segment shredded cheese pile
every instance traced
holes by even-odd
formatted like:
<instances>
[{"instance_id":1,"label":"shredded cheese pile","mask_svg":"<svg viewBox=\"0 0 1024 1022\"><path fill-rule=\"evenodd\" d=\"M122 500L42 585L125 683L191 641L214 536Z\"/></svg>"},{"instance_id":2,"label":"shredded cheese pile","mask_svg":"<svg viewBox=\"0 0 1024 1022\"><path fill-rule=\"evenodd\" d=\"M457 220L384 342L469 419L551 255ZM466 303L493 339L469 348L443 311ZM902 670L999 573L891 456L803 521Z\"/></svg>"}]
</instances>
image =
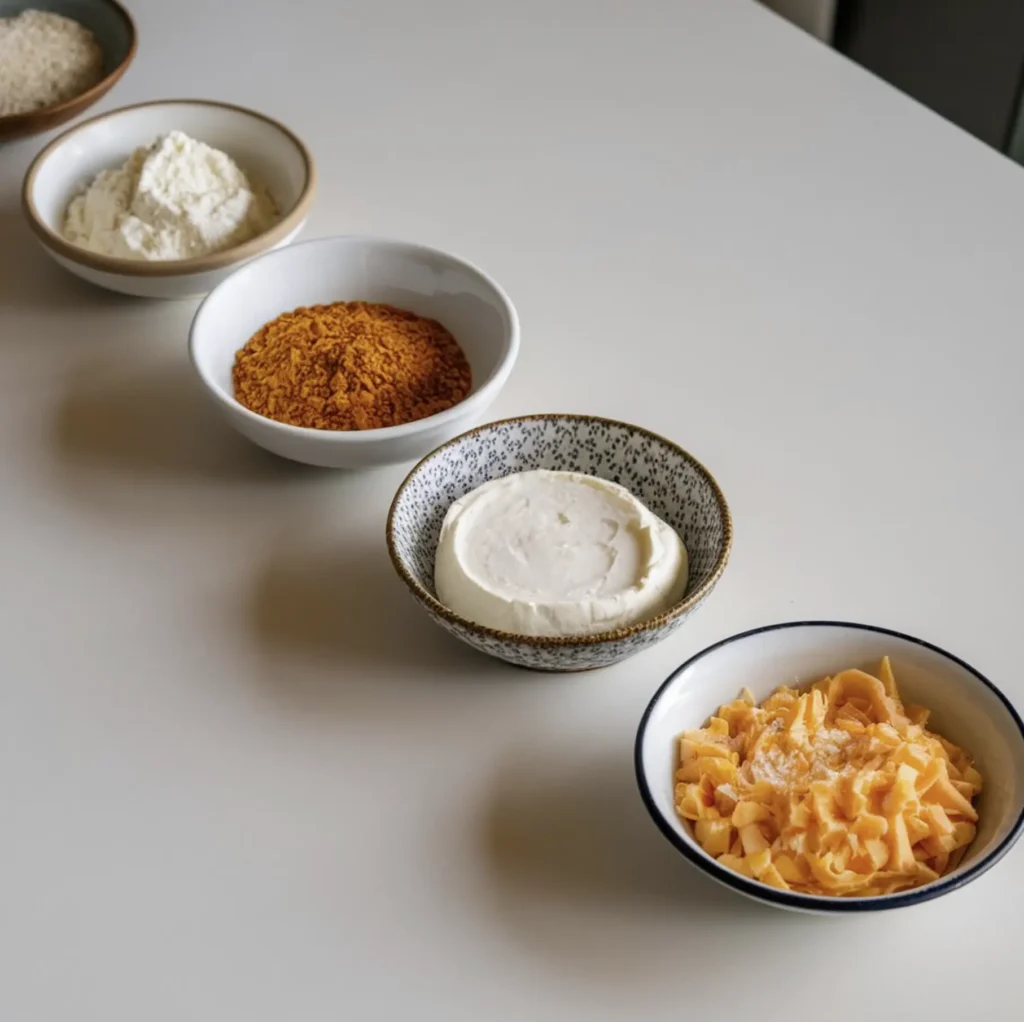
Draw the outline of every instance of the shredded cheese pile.
<instances>
[{"instance_id":1,"label":"shredded cheese pile","mask_svg":"<svg viewBox=\"0 0 1024 1022\"><path fill-rule=\"evenodd\" d=\"M902 705L888 658L884 659L876 677L859 670L847 670L814 684L808 692L782 686L759 708L749 693L721 707L705 728L681 735L675 805L680 816L691 822L696 841L722 865L775 887L820 895L869 897L927 884L956 867L975 835L978 816L972 803L982 786L982 777L965 751L925 728L929 713L924 707Z\"/></svg>"}]
</instances>

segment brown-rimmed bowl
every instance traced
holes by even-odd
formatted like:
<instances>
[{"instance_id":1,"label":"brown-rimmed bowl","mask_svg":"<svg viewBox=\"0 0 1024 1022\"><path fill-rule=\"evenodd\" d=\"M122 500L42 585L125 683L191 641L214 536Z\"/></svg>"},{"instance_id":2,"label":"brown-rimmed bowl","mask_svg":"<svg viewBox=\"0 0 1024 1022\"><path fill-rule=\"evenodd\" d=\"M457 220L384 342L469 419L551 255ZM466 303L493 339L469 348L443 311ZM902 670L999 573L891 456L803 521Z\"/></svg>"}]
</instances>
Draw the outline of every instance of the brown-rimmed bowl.
<instances>
[{"instance_id":1,"label":"brown-rimmed bowl","mask_svg":"<svg viewBox=\"0 0 1024 1022\"><path fill-rule=\"evenodd\" d=\"M23 186L23 208L30 226L49 255L71 272L101 287L132 295L157 298L183 298L207 293L248 259L290 243L304 225L315 192L316 172L313 158L306 146L286 126L258 112L234 105L206 100L165 100L129 106L92 118L66 131L45 147L29 167ZM133 260L97 254L69 242L61 234L68 204L103 170L119 167L135 149L174 129L228 153L244 171L267 188L278 207L280 218L269 230L244 243L207 256L174 261Z\"/></svg>"},{"instance_id":2,"label":"brown-rimmed bowl","mask_svg":"<svg viewBox=\"0 0 1024 1022\"><path fill-rule=\"evenodd\" d=\"M137 45L137 32L130 14L115 0L0 0L0 18L13 17L29 9L59 14L77 21L92 32L104 55L104 77L88 90L55 105L23 113L0 117L0 143L41 133L52 129L81 114L106 94L124 74L135 56Z\"/></svg>"},{"instance_id":3,"label":"brown-rimmed bowl","mask_svg":"<svg viewBox=\"0 0 1024 1022\"><path fill-rule=\"evenodd\" d=\"M582 671L616 664L673 634L712 591L725 569L731 545L732 522L724 494L707 469L678 445L638 426L588 415L551 414L515 418L487 424L456 437L427 456L414 468L397 491L387 520L387 543L393 565L417 601L439 625L464 642L489 655L529 669L558 672ZM690 575L684 598L662 614L629 627L582 637L536 637L498 631L476 624L454 613L438 600L434 585L434 563L441 526L449 507L462 496L491 479L537 469L580 472L620 483L681 535L689 553Z\"/></svg>"}]
</instances>

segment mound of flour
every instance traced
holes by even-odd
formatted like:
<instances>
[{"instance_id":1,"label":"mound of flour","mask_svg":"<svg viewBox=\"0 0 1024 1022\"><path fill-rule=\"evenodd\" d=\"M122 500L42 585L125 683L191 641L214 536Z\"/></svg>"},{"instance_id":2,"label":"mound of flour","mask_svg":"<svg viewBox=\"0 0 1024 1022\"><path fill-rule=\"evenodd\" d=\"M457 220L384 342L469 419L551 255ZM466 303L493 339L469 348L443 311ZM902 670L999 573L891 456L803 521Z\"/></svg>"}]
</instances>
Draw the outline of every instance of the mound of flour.
<instances>
[{"instance_id":1,"label":"mound of flour","mask_svg":"<svg viewBox=\"0 0 1024 1022\"><path fill-rule=\"evenodd\" d=\"M99 254L138 260L180 260L207 255L242 243L270 228L279 217L273 201L264 188L250 180L230 156L178 131L173 131L148 146L138 148L120 168L101 172L82 194L72 200L66 214L63 233L66 240Z\"/></svg>"}]
</instances>

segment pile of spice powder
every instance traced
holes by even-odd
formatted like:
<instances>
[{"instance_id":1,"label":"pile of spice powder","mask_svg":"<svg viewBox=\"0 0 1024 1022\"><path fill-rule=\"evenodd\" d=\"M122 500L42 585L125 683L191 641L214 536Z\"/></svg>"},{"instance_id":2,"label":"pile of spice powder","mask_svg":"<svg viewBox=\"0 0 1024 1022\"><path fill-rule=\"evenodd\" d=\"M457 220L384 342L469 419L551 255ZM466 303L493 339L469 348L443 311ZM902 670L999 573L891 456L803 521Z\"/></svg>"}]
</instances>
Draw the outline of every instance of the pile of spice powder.
<instances>
[{"instance_id":1,"label":"pile of spice powder","mask_svg":"<svg viewBox=\"0 0 1024 1022\"><path fill-rule=\"evenodd\" d=\"M415 421L450 408L468 396L471 384L471 369L457 341L440 323L388 305L355 301L300 308L277 317L257 332L237 354L233 372L235 395L238 401L256 413L289 425L328 430L361 430L387 427Z\"/></svg>"}]
</instances>

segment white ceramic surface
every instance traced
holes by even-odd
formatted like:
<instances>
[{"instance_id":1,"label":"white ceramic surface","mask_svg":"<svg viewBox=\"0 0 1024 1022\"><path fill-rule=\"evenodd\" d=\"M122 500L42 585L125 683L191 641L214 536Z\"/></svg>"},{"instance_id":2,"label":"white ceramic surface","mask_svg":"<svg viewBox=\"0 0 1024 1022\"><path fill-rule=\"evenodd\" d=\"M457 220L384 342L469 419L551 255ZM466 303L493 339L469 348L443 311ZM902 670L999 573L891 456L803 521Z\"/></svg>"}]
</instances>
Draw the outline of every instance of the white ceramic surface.
<instances>
[{"instance_id":1,"label":"white ceramic surface","mask_svg":"<svg viewBox=\"0 0 1024 1022\"><path fill-rule=\"evenodd\" d=\"M933 645L891 631L854 624L827 622L803 622L773 626L734 636L696 655L672 674L653 699L639 726L635 754L637 776L644 801L660 829L690 860L714 878L744 894L780 907L823 913L844 913L897 908L923 902L955 889L972 880L1005 854L1024 828L1024 724L1004 696L973 668ZM736 698L742 688L748 686L759 703L780 685L804 685L848 667L874 671L883 656L890 656L901 698L932 709L929 726L973 754L985 785L977 803L979 820L977 836L958 868L935 883L906 892L871 898L830 898L778 891L724 868L702 850L673 808L678 736L684 731L702 726L719 706Z\"/></svg>"},{"instance_id":2,"label":"white ceramic surface","mask_svg":"<svg viewBox=\"0 0 1024 1022\"><path fill-rule=\"evenodd\" d=\"M292 241L304 225L315 182L315 170L304 146L283 126L253 111L225 104L182 100L140 104L104 114L67 130L44 150L27 173L22 206L46 252L69 271L101 287L132 295L154 298L187 298L207 293L248 258ZM100 171L121 165L134 149L175 128L229 154L245 170L264 184L277 204L282 219L271 230L244 245L212 256L174 262L139 262L101 257L65 242L60 233L68 204Z\"/></svg>"},{"instance_id":3,"label":"white ceramic surface","mask_svg":"<svg viewBox=\"0 0 1024 1022\"><path fill-rule=\"evenodd\" d=\"M253 260L218 287L200 306L190 331L189 348L192 363L204 387L231 425L255 443L283 457L316 466L355 469L417 459L464 430L480 418L502 389L515 363L519 346L519 328L515 308L500 287L479 269L447 253L414 244L377 238L345 236L312 240ZM457 338L471 366L473 381L470 396L452 408L424 419L393 427L360 431L317 430L282 424L246 409L233 397L232 370L236 353L260 327L277 316L298 307L346 300L384 302L439 321Z\"/></svg>"}]
</instances>

